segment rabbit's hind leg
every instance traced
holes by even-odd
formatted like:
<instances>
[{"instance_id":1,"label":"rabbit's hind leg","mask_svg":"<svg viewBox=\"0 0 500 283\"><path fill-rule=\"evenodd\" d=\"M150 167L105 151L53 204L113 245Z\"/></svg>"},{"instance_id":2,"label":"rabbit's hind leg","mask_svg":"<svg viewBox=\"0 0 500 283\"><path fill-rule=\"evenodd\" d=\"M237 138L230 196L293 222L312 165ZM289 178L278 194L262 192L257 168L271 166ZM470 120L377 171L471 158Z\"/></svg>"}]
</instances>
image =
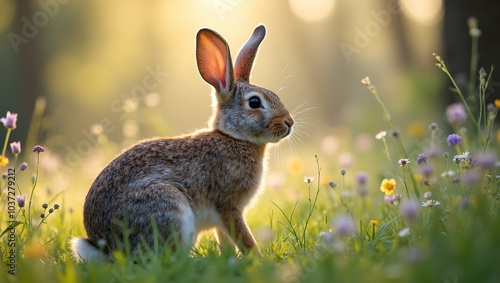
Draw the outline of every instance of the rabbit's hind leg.
<instances>
[{"instance_id":1,"label":"rabbit's hind leg","mask_svg":"<svg viewBox=\"0 0 500 283\"><path fill-rule=\"evenodd\" d=\"M161 182L151 183L142 189L138 189L136 193L131 195L128 201L131 205L129 207L130 214L129 221L131 222L133 230L130 240L132 247L136 247L140 244L145 244L152 248L156 242L164 243L171 246L174 250L179 245L189 248L194 244L196 238L195 217L189 201L185 194L177 187L173 184Z\"/></svg>"}]
</instances>

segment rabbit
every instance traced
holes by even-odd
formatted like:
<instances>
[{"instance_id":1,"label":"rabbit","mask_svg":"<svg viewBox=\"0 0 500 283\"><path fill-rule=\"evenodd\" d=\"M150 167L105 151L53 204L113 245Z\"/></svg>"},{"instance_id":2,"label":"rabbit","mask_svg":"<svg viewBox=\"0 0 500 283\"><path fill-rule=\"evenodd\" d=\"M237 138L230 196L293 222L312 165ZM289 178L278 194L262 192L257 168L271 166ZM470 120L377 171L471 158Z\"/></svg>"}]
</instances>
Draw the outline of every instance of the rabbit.
<instances>
[{"instance_id":1,"label":"rabbit","mask_svg":"<svg viewBox=\"0 0 500 283\"><path fill-rule=\"evenodd\" d=\"M199 233L213 228L220 247L233 247L243 253L253 251L262 256L244 218L245 209L254 203L261 190L261 180L265 174L266 160L266 145L277 142L291 135L294 120L276 94L271 91L249 83L251 69L259 46L267 33L264 25L256 27L251 36L241 49L233 66L228 43L216 32L206 28L199 30L196 39L196 62L201 77L214 88L213 97L213 112L207 128L187 135L171 138L157 138L144 140L125 150L105 167L92 184L84 202L83 219L88 238L72 238L71 245L73 255L79 260L87 260L99 257L108 257L115 250L124 250L128 244L131 252L136 253L144 244L153 247L155 230L163 240L171 240L173 250L178 244L190 248L195 244Z\"/></svg>"}]
</instances>

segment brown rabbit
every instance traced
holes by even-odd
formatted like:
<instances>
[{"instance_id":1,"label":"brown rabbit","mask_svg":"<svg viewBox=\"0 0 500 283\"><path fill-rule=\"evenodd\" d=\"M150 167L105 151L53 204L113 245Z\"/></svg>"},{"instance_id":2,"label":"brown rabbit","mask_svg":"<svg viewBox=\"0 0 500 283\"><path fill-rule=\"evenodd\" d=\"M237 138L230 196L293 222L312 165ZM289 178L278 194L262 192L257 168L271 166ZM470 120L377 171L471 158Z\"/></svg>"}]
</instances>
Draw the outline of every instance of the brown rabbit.
<instances>
[{"instance_id":1,"label":"brown rabbit","mask_svg":"<svg viewBox=\"0 0 500 283\"><path fill-rule=\"evenodd\" d=\"M214 228L219 245L230 243L244 252L256 247L256 243L243 217L245 208L256 199L265 168L266 143L275 143L291 134L294 120L275 93L249 83L250 71L259 46L265 35L265 26L256 27L252 35L240 51L233 66L228 45L220 35L209 29L200 29L196 39L196 56L198 69L202 78L215 88L213 110L209 128L182 137L149 139L132 146L117 157L101 172L92 185L85 200L83 216L88 239L74 238L71 243L75 258L86 260L124 248L127 242L133 253L143 245L153 246L155 228L162 239L190 247L194 244L200 231Z\"/></svg>"}]
</instances>

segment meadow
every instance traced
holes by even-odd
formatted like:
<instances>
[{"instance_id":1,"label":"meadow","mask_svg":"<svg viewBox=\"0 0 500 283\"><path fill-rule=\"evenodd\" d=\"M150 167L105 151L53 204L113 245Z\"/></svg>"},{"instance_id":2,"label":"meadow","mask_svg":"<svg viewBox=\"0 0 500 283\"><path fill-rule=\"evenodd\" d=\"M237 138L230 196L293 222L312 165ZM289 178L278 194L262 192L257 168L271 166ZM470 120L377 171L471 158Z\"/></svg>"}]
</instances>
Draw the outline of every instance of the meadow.
<instances>
[{"instance_id":1,"label":"meadow","mask_svg":"<svg viewBox=\"0 0 500 283\"><path fill-rule=\"evenodd\" d=\"M500 135L495 124L500 100L486 99L493 93L490 80L494 67L480 67L472 63L469 88L459 88L442 58L435 53L436 64L457 100L442 110L442 119L429 124L418 139L411 138L399 129L406 127L394 120L379 93L385 91L376 87L369 77L360 78L360 83L366 87L365 95L380 107L380 119L387 121L387 127L370 133L374 143L373 152L353 152L363 170L350 168L348 162L340 166L336 160L326 157L319 148L307 148L309 160L289 158L284 166L271 170L266 179L266 191L255 208L249 210L247 217L264 257L255 254L235 255L233 251L220 251L213 237L207 233L194 249L172 251L159 245L136 256L116 251L110 261L102 260L79 262L71 255L69 244L71 237L84 235L82 216L83 199L90 183L80 182L79 172L93 169L96 159L108 160L121 151L123 145L106 139L106 125L98 125L89 132L93 154L80 161L68 177L64 169L55 170L49 142L39 145L13 142L9 137L16 128L17 115L9 112L2 120L2 133L5 137L0 158L2 168L0 222L2 264L0 268L0 282L296 282L500 282L500 219L497 211L500 194L500 179L498 155ZM67 182L71 189L60 191L52 185ZM293 149L302 145L292 137ZM336 136L324 139L335 143ZM471 32L473 42L480 37ZM472 62L478 54L472 53ZM299 125L298 132L305 132Z\"/></svg>"}]
</instances>

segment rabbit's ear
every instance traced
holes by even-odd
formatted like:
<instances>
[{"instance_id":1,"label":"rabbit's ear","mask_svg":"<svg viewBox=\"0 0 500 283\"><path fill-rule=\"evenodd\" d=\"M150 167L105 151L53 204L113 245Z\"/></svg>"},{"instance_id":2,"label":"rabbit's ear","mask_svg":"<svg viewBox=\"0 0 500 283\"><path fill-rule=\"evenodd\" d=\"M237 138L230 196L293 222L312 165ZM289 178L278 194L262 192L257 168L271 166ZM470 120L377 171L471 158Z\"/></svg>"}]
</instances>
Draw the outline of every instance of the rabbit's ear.
<instances>
[{"instance_id":1,"label":"rabbit's ear","mask_svg":"<svg viewBox=\"0 0 500 283\"><path fill-rule=\"evenodd\" d=\"M202 29L197 33L196 50L196 54L198 69L203 79L215 88L218 94L228 94L230 89L232 88L233 80L233 71L232 62L228 45L220 35L209 29Z\"/></svg>"},{"instance_id":2,"label":"rabbit's ear","mask_svg":"<svg viewBox=\"0 0 500 283\"><path fill-rule=\"evenodd\" d=\"M250 73L252 68L253 62L260 44L264 38L266 33L266 29L263 25L259 25L254 31L252 35L239 52L237 57L235 63L234 71L235 79L242 79L245 81L249 82Z\"/></svg>"}]
</instances>

